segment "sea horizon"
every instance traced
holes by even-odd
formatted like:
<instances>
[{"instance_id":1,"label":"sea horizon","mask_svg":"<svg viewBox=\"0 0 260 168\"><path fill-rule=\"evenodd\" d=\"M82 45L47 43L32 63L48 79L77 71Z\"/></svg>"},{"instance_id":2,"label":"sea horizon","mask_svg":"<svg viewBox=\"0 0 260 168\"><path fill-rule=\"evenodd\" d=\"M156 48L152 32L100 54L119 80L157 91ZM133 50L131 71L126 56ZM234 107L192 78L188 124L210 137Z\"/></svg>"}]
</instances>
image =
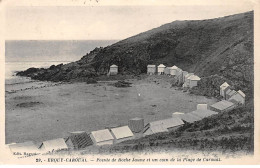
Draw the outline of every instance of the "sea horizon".
<instances>
[{"instance_id":1,"label":"sea horizon","mask_svg":"<svg viewBox=\"0 0 260 168\"><path fill-rule=\"evenodd\" d=\"M5 40L5 79L10 79L15 78L14 73L18 71L23 71L31 67L40 68L47 68L52 65L57 65L62 63L64 64L76 61L81 59L85 55L91 51L98 47L105 47L114 44L119 40Z\"/></svg>"}]
</instances>

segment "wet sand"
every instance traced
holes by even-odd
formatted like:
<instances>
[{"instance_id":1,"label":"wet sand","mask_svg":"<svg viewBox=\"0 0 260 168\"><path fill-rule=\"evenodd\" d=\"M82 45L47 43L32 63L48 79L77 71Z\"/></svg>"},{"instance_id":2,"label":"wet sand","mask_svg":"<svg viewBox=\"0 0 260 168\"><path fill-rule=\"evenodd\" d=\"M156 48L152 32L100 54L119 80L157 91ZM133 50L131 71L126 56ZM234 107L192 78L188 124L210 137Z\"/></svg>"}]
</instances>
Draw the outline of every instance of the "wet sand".
<instances>
[{"instance_id":1,"label":"wet sand","mask_svg":"<svg viewBox=\"0 0 260 168\"><path fill-rule=\"evenodd\" d=\"M126 81L133 83L132 87L122 88L118 88L111 85L111 82L100 82L96 84L76 83L66 83L36 82L21 82L18 84L6 86L6 113L6 143L33 141L38 142L67 136L69 131L86 131L88 132L105 128L106 127L117 125L127 125L129 119L136 117L143 117L146 123L157 120L171 117L173 112L189 112L195 110L198 103L206 103L210 105L216 102L216 99L211 99L201 96L191 95L175 88L171 88L171 84L169 82L170 78L166 76L162 77L153 77L151 76L141 80L131 79Z\"/></svg>"}]
</instances>

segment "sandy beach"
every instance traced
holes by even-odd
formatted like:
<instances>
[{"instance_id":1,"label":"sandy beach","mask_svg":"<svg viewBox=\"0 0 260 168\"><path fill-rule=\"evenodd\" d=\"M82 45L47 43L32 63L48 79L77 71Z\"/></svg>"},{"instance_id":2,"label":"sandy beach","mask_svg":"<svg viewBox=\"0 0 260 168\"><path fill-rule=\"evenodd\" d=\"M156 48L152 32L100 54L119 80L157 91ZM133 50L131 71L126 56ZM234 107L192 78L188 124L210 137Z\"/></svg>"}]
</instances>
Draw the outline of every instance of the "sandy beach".
<instances>
[{"instance_id":1,"label":"sandy beach","mask_svg":"<svg viewBox=\"0 0 260 168\"><path fill-rule=\"evenodd\" d=\"M96 84L76 83L57 83L37 81L28 81L28 78L23 82L21 80L15 84L6 84L6 143L33 141L39 143L43 141L67 136L69 131L85 131L89 132L107 127L121 125L127 125L129 119L136 117L143 117L146 123L157 120L171 117L173 112L190 112L196 109L197 103L206 103L210 105L218 101L201 96L191 95L171 86L170 81L170 77L164 76L157 77L149 76L141 80L135 79L128 79L127 81L132 83L132 87L122 88L117 88L111 84L117 81L101 81Z\"/></svg>"}]
</instances>

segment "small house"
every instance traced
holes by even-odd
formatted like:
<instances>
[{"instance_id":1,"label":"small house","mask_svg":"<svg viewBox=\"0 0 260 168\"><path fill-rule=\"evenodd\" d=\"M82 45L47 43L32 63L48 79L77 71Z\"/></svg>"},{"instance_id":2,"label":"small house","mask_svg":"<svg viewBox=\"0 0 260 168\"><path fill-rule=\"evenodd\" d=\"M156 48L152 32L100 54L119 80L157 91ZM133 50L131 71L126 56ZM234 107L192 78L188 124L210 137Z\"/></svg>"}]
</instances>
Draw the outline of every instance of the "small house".
<instances>
[{"instance_id":1,"label":"small house","mask_svg":"<svg viewBox=\"0 0 260 168\"><path fill-rule=\"evenodd\" d=\"M185 123L179 118L170 118L168 119L160 120L151 122L146 125L143 132L145 136L146 135L149 135L161 132L166 132L177 129L178 128Z\"/></svg>"},{"instance_id":2,"label":"small house","mask_svg":"<svg viewBox=\"0 0 260 168\"><path fill-rule=\"evenodd\" d=\"M208 105L206 104L197 104L197 110L200 110L198 109L203 110L207 110L208 109Z\"/></svg>"},{"instance_id":3,"label":"small house","mask_svg":"<svg viewBox=\"0 0 260 168\"><path fill-rule=\"evenodd\" d=\"M71 132L69 137L65 141L68 147L74 149L83 149L91 145L93 145L93 142L89 134L88 134L84 131L79 131L77 132Z\"/></svg>"},{"instance_id":4,"label":"small house","mask_svg":"<svg viewBox=\"0 0 260 168\"><path fill-rule=\"evenodd\" d=\"M236 104L240 105L244 105L245 103L245 95L240 89L239 91L227 100L236 102Z\"/></svg>"},{"instance_id":5,"label":"small house","mask_svg":"<svg viewBox=\"0 0 260 168\"><path fill-rule=\"evenodd\" d=\"M212 115L219 114L217 112L210 110L198 109L196 110L191 112L190 114L196 115L197 116L203 119L203 118L208 117Z\"/></svg>"},{"instance_id":6,"label":"small house","mask_svg":"<svg viewBox=\"0 0 260 168\"><path fill-rule=\"evenodd\" d=\"M210 110L218 112L226 112L231 110L235 108L236 106L235 104L229 101L223 100L221 101L216 103L210 106Z\"/></svg>"},{"instance_id":7,"label":"small house","mask_svg":"<svg viewBox=\"0 0 260 168\"><path fill-rule=\"evenodd\" d=\"M156 74L156 65L147 65L147 73L148 75L152 75Z\"/></svg>"},{"instance_id":8,"label":"small house","mask_svg":"<svg viewBox=\"0 0 260 168\"><path fill-rule=\"evenodd\" d=\"M68 149L68 147L63 138L57 138L59 139L50 140L42 142L42 143L39 148L42 151L47 152L51 152L59 150L64 150Z\"/></svg>"},{"instance_id":9,"label":"small house","mask_svg":"<svg viewBox=\"0 0 260 168\"><path fill-rule=\"evenodd\" d=\"M177 74L178 67L177 66L174 66L170 67L170 75L174 76L178 75Z\"/></svg>"},{"instance_id":10,"label":"small house","mask_svg":"<svg viewBox=\"0 0 260 168\"><path fill-rule=\"evenodd\" d=\"M95 145L99 146L106 145L112 145L113 143L114 138L108 129L102 129L104 130L92 131L90 135L90 136L94 144Z\"/></svg>"},{"instance_id":11,"label":"small house","mask_svg":"<svg viewBox=\"0 0 260 168\"><path fill-rule=\"evenodd\" d=\"M33 153L37 152L35 153L39 152L38 148L37 147L32 141L27 141L29 142L17 143L16 143L8 145L9 148L12 153L17 152L23 153L26 152Z\"/></svg>"},{"instance_id":12,"label":"small house","mask_svg":"<svg viewBox=\"0 0 260 168\"><path fill-rule=\"evenodd\" d=\"M234 90L228 90L225 95L225 99L227 100L231 98L231 97L236 94L238 93Z\"/></svg>"},{"instance_id":13,"label":"small house","mask_svg":"<svg viewBox=\"0 0 260 168\"><path fill-rule=\"evenodd\" d=\"M179 118L185 122L190 123L195 123L193 122L198 121L202 119L202 118L196 115L189 113L176 113L176 112L172 114L172 117L175 118Z\"/></svg>"},{"instance_id":14,"label":"small house","mask_svg":"<svg viewBox=\"0 0 260 168\"><path fill-rule=\"evenodd\" d=\"M114 143L119 143L123 141L129 140L134 138L134 136L132 132L128 126L121 126L123 127L119 127L111 129L111 132L114 138Z\"/></svg>"},{"instance_id":15,"label":"small house","mask_svg":"<svg viewBox=\"0 0 260 168\"><path fill-rule=\"evenodd\" d=\"M134 119L130 119L128 123L128 125L132 132L137 133L143 131L144 127L144 119L142 118L132 118Z\"/></svg>"},{"instance_id":16,"label":"small house","mask_svg":"<svg viewBox=\"0 0 260 168\"><path fill-rule=\"evenodd\" d=\"M165 70L165 67L167 67L162 64L161 63L158 67L158 75L163 75Z\"/></svg>"},{"instance_id":17,"label":"small house","mask_svg":"<svg viewBox=\"0 0 260 168\"><path fill-rule=\"evenodd\" d=\"M220 94L224 99L225 97L225 92L229 87L230 89L230 85L226 82L224 82L220 87Z\"/></svg>"},{"instance_id":18,"label":"small house","mask_svg":"<svg viewBox=\"0 0 260 168\"><path fill-rule=\"evenodd\" d=\"M170 75L170 67L166 67L164 71L165 76L166 75Z\"/></svg>"},{"instance_id":19,"label":"small house","mask_svg":"<svg viewBox=\"0 0 260 168\"><path fill-rule=\"evenodd\" d=\"M110 69L109 74L112 75L117 75L118 73L118 66L113 64L113 65L110 66Z\"/></svg>"},{"instance_id":20,"label":"small house","mask_svg":"<svg viewBox=\"0 0 260 168\"><path fill-rule=\"evenodd\" d=\"M197 82L201 79L196 75L191 75L191 76L187 78L188 82L188 87L192 88L193 87L197 86Z\"/></svg>"},{"instance_id":21,"label":"small house","mask_svg":"<svg viewBox=\"0 0 260 168\"><path fill-rule=\"evenodd\" d=\"M183 87L189 87L190 82L188 78L193 75L195 74L193 73L189 73L184 76L185 81Z\"/></svg>"}]
</instances>

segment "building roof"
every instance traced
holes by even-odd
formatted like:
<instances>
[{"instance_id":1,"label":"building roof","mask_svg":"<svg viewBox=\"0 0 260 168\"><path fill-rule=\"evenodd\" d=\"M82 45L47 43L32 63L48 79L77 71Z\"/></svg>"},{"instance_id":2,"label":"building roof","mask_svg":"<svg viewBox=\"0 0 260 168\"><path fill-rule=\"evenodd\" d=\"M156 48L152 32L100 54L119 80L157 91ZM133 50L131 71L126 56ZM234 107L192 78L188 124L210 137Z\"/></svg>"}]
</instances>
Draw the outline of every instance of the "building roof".
<instances>
[{"instance_id":1,"label":"building roof","mask_svg":"<svg viewBox=\"0 0 260 168\"><path fill-rule=\"evenodd\" d=\"M197 109L207 109L208 105L206 104L197 104Z\"/></svg>"},{"instance_id":2,"label":"building roof","mask_svg":"<svg viewBox=\"0 0 260 168\"><path fill-rule=\"evenodd\" d=\"M10 150L13 152L23 152L21 153L26 152L30 152L28 151L32 152L36 152L38 149L36 145L31 141L27 141L29 142L17 143L16 143L8 145Z\"/></svg>"},{"instance_id":3,"label":"building roof","mask_svg":"<svg viewBox=\"0 0 260 168\"><path fill-rule=\"evenodd\" d=\"M78 133L70 135L66 141L70 139L72 143L74 148L76 149L80 149L85 148L88 146L92 145L93 143L93 142L89 135L85 132L82 132Z\"/></svg>"},{"instance_id":4,"label":"building roof","mask_svg":"<svg viewBox=\"0 0 260 168\"><path fill-rule=\"evenodd\" d=\"M184 124L182 120L178 118L169 118L167 119L161 120L150 122L150 126L160 125L164 125L162 126L167 129L168 128L170 128Z\"/></svg>"},{"instance_id":5,"label":"building roof","mask_svg":"<svg viewBox=\"0 0 260 168\"><path fill-rule=\"evenodd\" d=\"M234 105L234 103L224 100L221 101L216 103L210 106L212 107L220 110L224 110Z\"/></svg>"},{"instance_id":6,"label":"building roof","mask_svg":"<svg viewBox=\"0 0 260 168\"><path fill-rule=\"evenodd\" d=\"M57 138L59 139L50 140L42 142L42 145L41 143L40 148L44 145L45 149L45 150L49 151L63 149L68 149L68 147L63 138Z\"/></svg>"},{"instance_id":7,"label":"building roof","mask_svg":"<svg viewBox=\"0 0 260 168\"><path fill-rule=\"evenodd\" d=\"M142 118L136 117L131 119L129 120L145 120Z\"/></svg>"},{"instance_id":8,"label":"building roof","mask_svg":"<svg viewBox=\"0 0 260 168\"><path fill-rule=\"evenodd\" d=\"M155 68L157 66L155 65L147 65L147 67L151 68Z\"/></svg>"},{"instance_id":9,"label":"building roof","mask_svg":"<svg viewBox=\"0 0 260 168\"><path fill-rule=\"evenodd\" d=\"M232 96L236 94L237 92L234 90L232 90L226 93L226 94L230 96Z\"/></svg>"},{"instance_id":10,"label":"building roof","mask_svg":"<svg viewBox=\"0 0 260 168\"><path fill-rule=\"evenodd\" d=\"M161 64L157 67L163 68L167 67L166 66L162 64Z\"/></svg>"},{"instance_id":11,"label":"building roof","mask_svg":"<svg viewBox=\"0 0 260 168\"><path fill-rule=\"evenodd\" d=\"M188 77L189 80L193 80L197 81L201 79L196 75L192 75Z\"/></svg>"},{"instance_id":12,"label":"building roof","mask_svg":"<svg viewBox=\"0 0 260 168\"><path fill-rule=\"evenodd\" d=\"M170 69L176 69L177 71L178 67L174 65L175 66L170 67Z\"/></svg>"},{"instance_id":13,"label":"building roof","mask_svg":"<svg viewBox=\"0 0 260 168\"><path fill-rule=\"evenodd\" d=\"M112 64L114 65L109 66L112 67L117 67L119 66Z\"/></svg>"},{"instance_id":14,"label":"building roof","mask_svg":"<svg viewBox=\"0 0 260 168\"><path fill-rule=\"evenodd\" d=\"M193 73L189 73L185 75L185 78L189 78L191 76L195 74Z\"/></svg>"},{"instance_id":15,"label":"building roof","mask_svg":"<svg viewBox=\"0 0 260 168\"><path fill-rule=\"evenodd\" d=\"M219 87L223 88L227 88L225 87L231 86L226 82L225 82Z\"/></svg>"},{"instance_id":16,"label":"building roof","mask_svg":"<svg viewBox=\"0 0 260 168\"><path fill-rule=\"evenodd\" d=\"M245 98L246 95L240 90L238 92L241 96Z\"/></svg>"},{"instance_id":17,"label":"building roof","mask_svg":"<svg viewBox=\"0 0 260 168\"><path fill-rule=\"evenodd\" d=\"M179 115L175 116L178 117L182 120L186 122L193 123L193 122L201 120L202 118L198 116L191 113L187 113L183 115Z\"/></svg>"},{"instance_id":18,"label":"building roof","mask_svg":"<svg viewBox=\"0 0 260 168\"><path fill-rule=\"evenodd\" d=\"M149 127L152 132L155 133L164 132L168 132L168 129L163 126L164 125L158 124L160 125L154 125Z\"/></svg>"},{"instance_id":19,"label":"building roof","mask_svg":"<svg viewBox=\"0 0 260 168\"><path fill-rule=\"evenodd\" d=\"M209 110L199 109L194 111L193 111L190 113L199 117L204 118L215 114L219 114L217 112Z\"/></svg>"},{"instance_id":20,"label":"building roof","mask_svg":"<svg viewBox=\"0 0 260 168\"><path fill-rule=\"evenodd\" d=\"M181 112L174 112L173 115L183 115L185 113Z\"/></svg>"},{"instance_id":21,"label":"building roof","mask_svg":"<svg viewBox=\"0 0 260 168\"><path fill-rule=\"evenodd\" d=\"M105 141L112 140L114 139L112 135L108 129L102 129L104 130L92 131L91 133L94 138L96 142L101 142Z\"/></svg>"},{"instance_id":22,"label":"building roof","mask_svg":"<svg viewBox=\"0 0 260 168\"><path fill-rule=\"evenodd\" d=\"M129 127L127 126L122 126L124 127L120 127L111 129L112 134L114 135L116 139L120 139L130 137L134 136L133 135L133 134Z\"/></svg>"}]
</instances>

